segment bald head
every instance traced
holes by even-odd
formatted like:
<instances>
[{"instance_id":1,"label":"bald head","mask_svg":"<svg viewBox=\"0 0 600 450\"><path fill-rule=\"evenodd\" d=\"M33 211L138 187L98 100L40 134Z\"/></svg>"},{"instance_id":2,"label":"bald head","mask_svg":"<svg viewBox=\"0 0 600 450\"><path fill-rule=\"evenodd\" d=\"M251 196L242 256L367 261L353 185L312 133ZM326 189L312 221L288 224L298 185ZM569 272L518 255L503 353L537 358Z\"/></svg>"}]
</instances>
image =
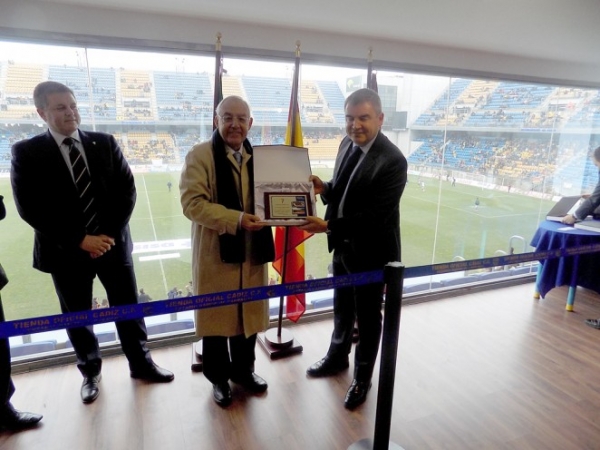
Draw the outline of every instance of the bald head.
<instances>
[{"instance_id":1,"label":"bald head","mask_svg":"<svg viewBox=\"0 0 600 450\"><path fill-rule=\"evenodd\" d=\"M222 100L216 108L217 115L215 118L215 124L219 133L227 145L234 150L239 150L247 136L253 121L248 103L242 98L238 96L229 96Z\"/></svg>"}]
</instances>

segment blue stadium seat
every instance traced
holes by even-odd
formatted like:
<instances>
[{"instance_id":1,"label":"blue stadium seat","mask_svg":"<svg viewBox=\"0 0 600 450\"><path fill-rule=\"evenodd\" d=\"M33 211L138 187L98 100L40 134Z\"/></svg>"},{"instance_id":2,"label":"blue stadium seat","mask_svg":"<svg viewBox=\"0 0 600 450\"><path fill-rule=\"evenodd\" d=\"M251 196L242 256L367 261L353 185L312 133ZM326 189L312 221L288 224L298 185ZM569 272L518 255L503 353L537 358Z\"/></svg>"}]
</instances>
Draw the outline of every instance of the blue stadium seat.
<instances>
[{"instance_id":1,"label":"blue stadium seat","mask_svg":"<svg viewBox=\"0 0 600 450\"><path fill-rule=\"evenodd\" d=\"M332 308L333 306L333 297L330 298L320 299L319 299L312 302L313 308L314 309L328 308Z\"/></svg>"},{"instance_id":2,"label":"blue stadium seat","mask_svg":"<svg viewBox=\"0 0 600 450\"><path fill-rule=\"evenodd\" d=\"M509 277L511 275L509 271L507 270L499 270L501 271L487 272L475 275L478 279L478 281L485 281Z\"/></svg>"},{"instance_id":3,"label":"blue stadium seat","mask_svg":"<svg viewBox=\"0 0 600 450\"><path fill-rule=\"evenodd\" d=\"M517 267L508 269L511 276L517 275L528 274L536 274L537 269L530 266L523 266L521 267Z\"/></svg>"},{"instance_id":4,"label":"blue stadium seat","mask_svg":"<svg viewBox=\"0 0 600 450\"><path fill-rule=\"evenodd\" d=\"M147 331L149 336L152 335L168 333L185 330L192 329L194 328L194 323L193 319L181 319L179 320L172 321L161 323L147 325Z\"/></svg>"},{"instance_id":5,"label":"blue stadium seat","mask_svg":"<svg viewBox=\"0 0 600 450\"><path fill-rule=\"evenodd\" d=\"M447 287L464 285L467 284L477 282L479 278L477 276L473 275L467 275L469 276L464 276L440 281L442 287L446 288Z\"/></svg>"},{"instance_id":6,"label":"blue stadium seat","mask_svg":"<svg viewBox=\"0 0 600 450\"><path fill-rule=\"evenodd\" d=\"M403 294L406 294L419 292L423 292L435 289L442 287L442 283L438 281L431 282L427 282L419 283L413 285L405 286L403 288Z\"/></svg>"},{"instance_id":7,"label":"blue stadium seat","mask_svg":"<svg viewBox=\"0 0 600 450\"><path fill-rule=\"evenodd\" d=\"M114 331L100 331L102 332L97 332L95 333L99 343L114 342L116 341L116 332ZM72 348L73 346L70 340L65 341L65 348Z\"/></svg>"},{"instance_id":8,"label":"blue stadium seat","mask_svg":"<svg viewBox=\"0 0 600 450\"><path fill-rule=\"evenodd\" d=\"M57 340L46 340L48 341L43 341L27 343L17 345L10 348L11 357L19 357L52 351L56 349Z\"/></svg>"}]
</instances>

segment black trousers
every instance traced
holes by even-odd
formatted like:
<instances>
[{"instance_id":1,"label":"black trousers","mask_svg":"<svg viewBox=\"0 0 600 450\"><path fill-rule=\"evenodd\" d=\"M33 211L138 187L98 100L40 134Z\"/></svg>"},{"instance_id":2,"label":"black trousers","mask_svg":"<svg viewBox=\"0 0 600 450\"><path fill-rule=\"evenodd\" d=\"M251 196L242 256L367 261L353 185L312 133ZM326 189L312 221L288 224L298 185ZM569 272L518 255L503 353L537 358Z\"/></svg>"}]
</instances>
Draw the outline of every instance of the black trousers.
<instances>
[{"instance_id":1,"label":"black trousers","mask_svg":"<svg viewBox=\"0 0 600 450\"><path fill-rule=\"evenodd\" d=\"M232 378L248 375L254 372L255 350L257 335L255 334L247 338L243 334L231 337L217 336L207 336L203 337L202 351L203 361L203 372L206 377L212 384L223 383Z\"/></svg>"},{"instance_id":2,"label":"black trousers","mask_svg":"<svg viewBox=\"0 0 600 450\"><path fill-rule=\"evenodd\" d=\"M11 359L9 343L9 338L1 338L0 341L0 411L6 407L15 390L11 377ZM5 322L5 317L0 296L0 323Z\"/></svg>"},{"instance_id":3,"label":"black trousers","mask_svg":"<svg viewBox=\"0 0 600 450\"><path fill-rule=\"evenodd\" d=\"M72 265L62 267L51 274L63 313L85 311L92 309L93 281L97 275L105 289L110 306L120 306L137 304L137 287L132 261L123 261L118 258L111 258L111 251L101 257L91 261L87 264ZM147 330L143 319L115 322L116 327L123 351L127 358L131 370L142 370L153 362L146 344L147 340ZM71 341L78 360L77 366L84 376L94 376L100 374L102 363L99 345L92 326L82 327L68 328L67 333Z\"/></svg>"},{"instance_id":4,"label":"black trousers","mask_svg":"<svg viewBox=\"0 0 600 450\"><path fill-rule=\"evenodd\" d=\"M336 288L334 292L333 306L334 316L334 328L327 357L335 361L346 361L351 350L354 325L357 324L359 339L355 349L354 378L360 381L369 382L372 376L381 338L382 326L382 307L384 283L374 283L365 285ZM341 251L335 250L333 258L333 276L347 275L353 273L349 263L350 258Z\"/></svg>"}]
</instances>

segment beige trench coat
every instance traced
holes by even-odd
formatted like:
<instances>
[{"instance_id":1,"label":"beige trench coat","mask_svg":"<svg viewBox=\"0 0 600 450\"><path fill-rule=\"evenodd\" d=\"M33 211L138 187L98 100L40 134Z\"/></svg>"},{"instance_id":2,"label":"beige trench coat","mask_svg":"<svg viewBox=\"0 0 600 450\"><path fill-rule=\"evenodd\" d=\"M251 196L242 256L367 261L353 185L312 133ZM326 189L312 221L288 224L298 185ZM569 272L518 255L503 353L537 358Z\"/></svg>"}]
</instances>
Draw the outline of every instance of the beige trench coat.
<instances>
[{"instance_id":1,"label":"beige trench coat","mask_svg":"<svg viewBox=\"0 0 600 450\"><path fill-rule=\"evenodd\" d=\"M217 203L216 176L212 148L212 142L208 141L194 146L186 156L180 181L181 202L184 215L192 221L192 272L194 293L198 295L267 285L267 264L252 264L251 257L250 232L246 232L246 262L237 264L223 263L220 258L219 235L225 233L236 234L240 211L228 209ZM268 300L260 300L240 304L196 310L196 335L201 336L235 336L243 333L247 337L266 329L269 324L269 309ZM241 172L232 154L228 154L239 193L241 176L241 186L244 210L248 213L254 213L247 166L250 156L244 149Z\"/></svg>"}]
</instances>

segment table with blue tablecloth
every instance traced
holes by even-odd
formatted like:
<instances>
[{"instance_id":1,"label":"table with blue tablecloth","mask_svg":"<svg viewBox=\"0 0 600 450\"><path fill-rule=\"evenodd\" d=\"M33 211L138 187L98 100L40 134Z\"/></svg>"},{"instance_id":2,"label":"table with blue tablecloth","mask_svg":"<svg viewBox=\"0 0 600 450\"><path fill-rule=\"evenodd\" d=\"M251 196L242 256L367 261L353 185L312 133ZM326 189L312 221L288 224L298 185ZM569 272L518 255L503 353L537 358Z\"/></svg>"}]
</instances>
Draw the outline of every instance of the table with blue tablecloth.
<instances>
[{"instance_id":1,"label":"table with blue tablecloth","mask_svg":"<svg viewBox=\"0 0 600 450\"><path fill-rule=\"evenodd\" d=\"M600 253L590 253L586 254L555 258L540 261L536 282L536 298L543 297L553 288L565 285L569 286L566 309L572 311L575 298L576 287L580 286L600 293ZM558 222L550 221L544 221L539 226L531 241L530 245L538 251L554 250L593 244L600 244L600 233L578 229Z\"/></svg>"}]
</instances>

